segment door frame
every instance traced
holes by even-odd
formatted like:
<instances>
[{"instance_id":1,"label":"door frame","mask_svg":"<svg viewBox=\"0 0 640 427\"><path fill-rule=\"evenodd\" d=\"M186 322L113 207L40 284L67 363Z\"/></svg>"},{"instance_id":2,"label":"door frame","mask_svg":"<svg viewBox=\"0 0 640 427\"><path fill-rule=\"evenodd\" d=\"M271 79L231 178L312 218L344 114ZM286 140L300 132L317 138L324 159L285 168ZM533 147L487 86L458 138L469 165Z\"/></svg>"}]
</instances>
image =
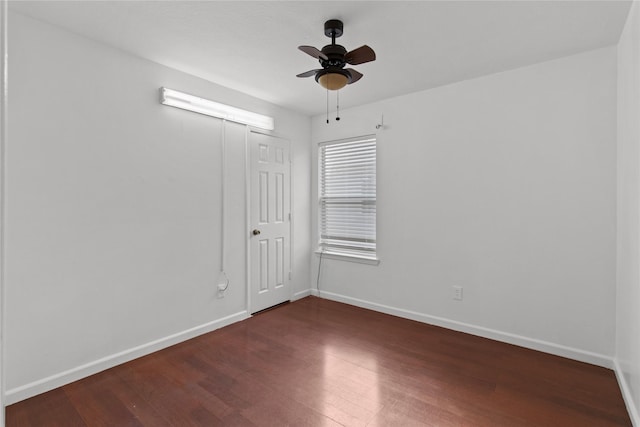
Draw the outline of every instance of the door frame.
<instances>
[{"instance_id":1,"label":"door frame","mask_svg":"<svg viewBox=\"0 0 640 427\"><path fill-rule=\"evenodd\" d=\"M246 284L246 303L247 315L251 317L252 309L251 286L251 248L250 244L252 227L251 222L251 161L250 138L252 133L268 136L282 140L287 143L289 150L289 160L288 164L289 174L290 213L291 217L289 223L289 234L290 238L289 245L289 261L290 271L286 273L290 283L289 296L290 301L293 297L293 252L294 230L294 198L293 187L294 178L292 172L293 161L292 158L292 147L291 140L287 137L274 132L265 131L261 129L251 127L247 125L245 136L245 250Z\"/></svg>"}]
</instances>

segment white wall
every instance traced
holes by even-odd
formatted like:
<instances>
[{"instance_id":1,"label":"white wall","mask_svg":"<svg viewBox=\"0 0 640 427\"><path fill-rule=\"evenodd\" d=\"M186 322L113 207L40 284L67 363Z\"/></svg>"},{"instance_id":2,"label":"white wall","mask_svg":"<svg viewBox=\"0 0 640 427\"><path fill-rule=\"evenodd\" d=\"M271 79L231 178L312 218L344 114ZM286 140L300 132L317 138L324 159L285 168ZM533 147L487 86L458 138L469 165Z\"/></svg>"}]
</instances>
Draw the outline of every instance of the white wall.
<instances>
[{"instance_id":1,"label":"white wall","mask_svg":"<svg viewBox=\"0 0 640 427\"><path fill-rule=\"evenodd\" d=\"M319 289L324 296L595 363L611 366L615 338L616 50L611 47L341 111L341 121L326 124L324 115L312 118L312 142L376 133L375 127L384 113L385 129L378 131L378 239L379 267L324 258ZM452 285L464 286L464 301L452 300ZM315 285L318 257L313 255L311 280Z\"/></svg>"},{"instance_id":2,"label":"white wall","mask_svg":"<svg viewBox=\"0 0 640 427\"><path fill-rule=\"evenodd\" d=\"M5 144L7 137L7 72L8 64L7 60L8 34L7 35L8 3L4 0L0 0L0 426L5 426L4 375L4 354L5 350L3 329L4 319L4 307L5 303L4 292L4 235L5 231L4 220L4 188L5 178L4 176Z\"/></svg>"},{"instance_id":3,"label":"white wall","mask_svg":"<svg viewBox=\"0 0 640 427\"><path fill-rule=\"evenodd\" d=\"M640 234L640 126L639 122L640 112L640 7L636 2L632 7L618 46L618 186L617 307L616 370L630 414L634 417L635 425L640 425L640 417L637 411L640 406L640 254L639 250Z\"/></svg>"},{"instance_id":4,"label":"white wall","mask_svg":"<svg viewBox=\"0 0 640 427\"><path fill-rule=\"evenodd\" d=\"M245 225L245 167L244 126L227 123L228 201L227 230L227 273L232 283L223 300L215 297L220 268L221 120L159 105L159 87L165 86L275 117L277 134L291 138L293 151L294 291L308 289L309 265L309 150L310 118L131 55L12 12L9 17L10 80L9 135L7 151L6 354L7 404L135 356L246 317L245 249L248 232Z\"/></svg>"}]
</instances>

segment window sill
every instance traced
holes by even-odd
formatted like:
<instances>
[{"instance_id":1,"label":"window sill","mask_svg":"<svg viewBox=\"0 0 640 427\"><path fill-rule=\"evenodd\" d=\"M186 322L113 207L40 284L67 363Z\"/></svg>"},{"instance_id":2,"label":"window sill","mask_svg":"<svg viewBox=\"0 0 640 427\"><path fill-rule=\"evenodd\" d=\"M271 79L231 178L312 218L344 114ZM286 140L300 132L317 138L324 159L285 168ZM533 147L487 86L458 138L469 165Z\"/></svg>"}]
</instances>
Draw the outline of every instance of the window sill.
<instances>
[{"instance_id":1,"label":"window sill","mask_svg":"<svg viewBox=\"0 0 640 427\"><path fill-rule=\"evenodd\" d=\"M380 260L376 258L370 258L353 255L348 255L331 252L315 251L315 254L324 258L358 263L372 265L379 265Z\"/></svg>"}]
</instances>

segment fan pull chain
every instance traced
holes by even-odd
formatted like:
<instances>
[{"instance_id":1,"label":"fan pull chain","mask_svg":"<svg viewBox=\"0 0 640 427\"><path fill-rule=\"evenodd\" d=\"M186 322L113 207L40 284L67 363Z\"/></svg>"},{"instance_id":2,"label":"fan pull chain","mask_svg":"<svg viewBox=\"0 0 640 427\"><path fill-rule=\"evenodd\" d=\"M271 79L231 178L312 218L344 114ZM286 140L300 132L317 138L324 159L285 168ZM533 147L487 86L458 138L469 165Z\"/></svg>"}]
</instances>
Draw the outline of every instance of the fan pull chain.
<instances>
[{"instance_id":1,"label":"fan pull chain","mask_svg":"<svg viewBox=\"0 0 640 427\"><path fill-rule=\"evenodd\" d=\"M329 91L327 88L326 93L326 123L329 124Z\"/></svg>"},{"instance_id":2,"label":"fan pull chain","mask_svg":"<svg viewBox=\"0 0 640 427\"><path fill-rule=\"evenodd\" d=\"M340 120L339 113L339 90L335 92L337 92L337 107L336 105L337 110L336 115L336 121L338 121Z\"/></svg>"}]
</instances>

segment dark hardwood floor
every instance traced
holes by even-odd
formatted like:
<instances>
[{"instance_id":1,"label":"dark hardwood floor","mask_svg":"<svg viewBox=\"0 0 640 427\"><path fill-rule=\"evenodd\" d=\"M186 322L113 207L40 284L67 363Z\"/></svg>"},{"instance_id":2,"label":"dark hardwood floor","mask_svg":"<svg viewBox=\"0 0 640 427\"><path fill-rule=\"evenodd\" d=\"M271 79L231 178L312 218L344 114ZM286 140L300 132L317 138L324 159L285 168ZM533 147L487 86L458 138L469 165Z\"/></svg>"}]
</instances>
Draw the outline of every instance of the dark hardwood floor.
<instances>
[{"instance_id":1,"label":"dark hardwood floor","mask_svg":"<svg viewBox=\"0 0 640 427\"><path fill-rule=\"evenodd\" d=\"M264 312L246 320L7 407L6 426L212 426L217 425L308 426L331 425L360 426L401 426L420 425L443 426L631 426L613 371L603 368L313 297L308 298Z\"/></svg>"}]
</instances>

